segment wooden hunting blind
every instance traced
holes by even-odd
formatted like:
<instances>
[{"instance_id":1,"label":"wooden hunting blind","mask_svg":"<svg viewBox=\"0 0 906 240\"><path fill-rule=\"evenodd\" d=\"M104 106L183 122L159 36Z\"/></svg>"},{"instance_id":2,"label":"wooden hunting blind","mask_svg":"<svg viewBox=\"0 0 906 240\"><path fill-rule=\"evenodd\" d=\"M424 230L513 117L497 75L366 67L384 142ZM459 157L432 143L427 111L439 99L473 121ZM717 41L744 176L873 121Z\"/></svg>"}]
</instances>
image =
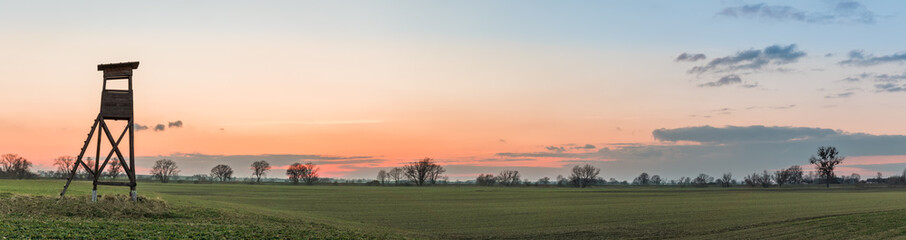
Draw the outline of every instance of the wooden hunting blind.
<instances>
[{"instance_id":1,"label":"wooden hunting blind","mask_svg":"<svg viewBox=\"0 0 906 240\"><path fill-rule=\"evenodd\" d=\"M126 62L122 63L102 64L97 66L97 71L103 71L103 84L100 110L78 156L60 196L64 196L72 180L76 177L77 171L80 166L93 178L92 202L97 200L97 185L129 186L133 201L137 199L136 188L136 179L134 166L134 117L132 80L133 70L138 68L140 62ZM100 181L106 167L113 157L113 161L117 161L128 178L129 182ZM94 134L97 134L97 150L93 166L89 166L83 159ZM115 140L107 124L107 120L118 121L127 121L127 125ZM125 80L128 84L126 89L108 89L108 81ZM101 163L101 145L105 137L111 148L105 159ZM124 157L123 152L119 145L128 133L128 158Z\"/></svg>"}]
</instances>

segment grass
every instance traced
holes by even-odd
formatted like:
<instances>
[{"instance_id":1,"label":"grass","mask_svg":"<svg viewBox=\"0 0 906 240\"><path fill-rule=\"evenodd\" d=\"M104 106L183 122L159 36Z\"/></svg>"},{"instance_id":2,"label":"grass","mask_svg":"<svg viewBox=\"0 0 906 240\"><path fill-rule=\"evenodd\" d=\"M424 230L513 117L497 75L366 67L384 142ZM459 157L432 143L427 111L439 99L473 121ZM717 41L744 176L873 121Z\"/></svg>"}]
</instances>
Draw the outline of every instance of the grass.
<instances>
[{"instance_id":1,"label":"grass","mask_svg":"<svg viewBox=\"0 0 906 240\"><path fill-rule=\"evenodd\" d=\"M646 239L683 238L728 239L777 238L781 239L798 238L849 239L906 238L906 189L881 187L868 188L842 187L827 189L811 187L761 189L741 188L611 187L584 189L565 188L439 187L298 186L278 185L210 184L175 184L139 183L139 194L151 200L159 199L166 209L159 214L113 210L102 216L72 215L60 214L59 208L50 207L38 214L20 214L0 211L0 236L70 238L101 236L107 238L303 238L325 239L398 238L459 239L589 239L641 238ZM29 194L34 198L53 199L64 182L49 180L0 180L0 196ZM91 183L78 181L69 192L80 205L92 205L87 199ZM100 193L127 193L126 188L99 188ZM120 203L114 196L115 208L127 208L129 203ZM91 235L100 232L107 235Z\"/></svg>"}]
</instances>

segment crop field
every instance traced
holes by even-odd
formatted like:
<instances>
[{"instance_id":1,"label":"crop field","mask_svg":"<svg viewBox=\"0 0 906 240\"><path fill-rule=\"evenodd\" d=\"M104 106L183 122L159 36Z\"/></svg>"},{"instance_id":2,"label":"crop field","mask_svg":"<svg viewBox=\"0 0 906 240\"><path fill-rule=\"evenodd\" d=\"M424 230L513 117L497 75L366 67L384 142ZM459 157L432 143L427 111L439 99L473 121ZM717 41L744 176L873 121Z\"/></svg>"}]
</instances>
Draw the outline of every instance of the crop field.
<instances>
[{"instance_id":1,"label":"crop field","mask_svg":"<svg viewBox=\"0 0 906 240\"><path fill-rule=\"evenodd\" d=\"M484 187L462 186L411 187L258 185L236 184L180 184L140 183L138 192L145 198L139 204L134 204L115 194L125 194L129 189L120 187L100 187L99 192L102 196L98 203L89 203L90 182L76 182L65 201L55 198L64 182L57 180L0 180L0 235L10 238L194 238L389 239L400 238L423 239L655 239L673 238L704 239L800 238L851 239L906 238L906 188L837 186L827 190L817 186L762 189L749 188L603 187L584 189L548 187Z\"/></svg>"}]
</instances>

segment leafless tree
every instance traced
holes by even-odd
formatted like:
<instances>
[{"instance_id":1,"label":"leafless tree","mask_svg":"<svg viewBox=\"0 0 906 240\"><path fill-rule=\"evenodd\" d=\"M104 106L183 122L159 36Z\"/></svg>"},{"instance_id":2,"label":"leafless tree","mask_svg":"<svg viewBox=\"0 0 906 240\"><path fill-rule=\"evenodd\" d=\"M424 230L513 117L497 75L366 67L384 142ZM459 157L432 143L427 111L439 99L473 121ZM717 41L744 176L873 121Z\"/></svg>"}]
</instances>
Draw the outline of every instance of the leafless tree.
<instances>
[{"instance_id":1,"label":"leafless tree","mask_svg":"<svg viewBox=\"0 0 906 240\"><path fill-rule=\"evenodd\" d=\"M803 172L800 166L796 165L795 165L786 169L787 172L789 176L788 182L786 183L795 184L800 184L804 182Z\"/></svg>"},{"instance_id":2,"label":"leafless tree","mask_svg":"<svg viewBox=\"0 0 906 240\"><path fill-rule=\"evenodd\" d=\"M650 183L650 178L648 174L644 172L637 177L633 180L633 184L640 185L649 185Z\"/></svg>"},{"instance_id":3,"label":"leafless tree","mask_svg":"<svg viewBox=\"0 0 906 240\"><path fill-rule=\"evenodd\" d=\"M692 184L698 186L705 186L708 184L712 183L714 180L714 178L706 174L703 173L701 174L692 180Z\"/></svg>"},{"instance_id":4,"label":"leafless tree","mask_svg":"<svg viewBox=\"0 0 906 240\"><path fill-rule=\"evenodd\" d=\"M378 172L377 178L378 180L382 185L386 184L386 180L388 179L388 172L382 169Z\"/></svg>"},{"instance_id":5,"label":"leafless tree","mask_svg":"<svg viewBox=\"0 0 906 240\"><path fill-rule=\"evenodd\" d=\"M253 174L256 178L256 182L259 183L262 176L266 176L266 173L272 168L269 163L263 160L260 161L252 162L251 169L253 172Z\"/></svg>"},{"instance_id":6,"label":"leafless tree","mask_svg":"<svg viewBox=\"0 0 906 240\"><path fill-rule=\"evenodd\" d=\"M497 177L499 183L505 186L510 186L518 184L520 180L520 175L518 171L514 170L502 170Z\"/></svg>"},{"instance_id":7,"label":"leafless tree","mask_svg":"<svg viewBox=\"0 0 906 240\"><path fill-rule=\"evenodd\" d=\"M814 156L810 157L809 162L815 165L818 171L820 176L824 177L826 181L826 187L829 188L829 184L833 181L834 175L834 170L835 166L841 163L846 158L841 156L840 157L836 148L831 146L823 146L818 148L818 156L816 157Z\"/></svg>"},{"instance_id":8,"label":"leafless tree","mask_svg":"<svg viewBox=\"0 0 906 240\"><path fill-rule=\"evenodd\" d=\"M790 172L786 169L782 169L774 172L773 177L772 175L774 182L779 186L777 187L782 187L783 184L789 182L791 177Z\"/></svg>"},{"instance_id":9,"label":"leafless tree","mask_svg":"<svg viewBox=\"0 0 906 240\"><path fill-rule=\"evenodd\" d=\"M650 177L650 183L654 185L662 185L664 183L662 178L658 175L654 175Z\"/></svg>"},{"instance_id":10,"label":"leafless tree","mask_svg":"<svg viewBox=\"0 0 906 240\"><path fill-rule=\"evenodd\" d=\"M758 179L758 183L764 188L767 188L771 186L772 184L771 174L766 170L765 169L761 175L760 175Z\"/></svg>"},{"instance_id":11,"label":"leafless tree","mask_svg":"<svg viewBox=\"0 0 906 240\"><path fill-rule=\"evenodd\" d=\"M432 177L436 178L439 172L441 173L445 171L442 167L434 163L434 160L430 158L424 158L424 159L404 165L403 170L405 175L409 181L414 183L418 186L424 185L428 183L432 183Z\"/></svg>"},{"instance_id":12,"label":"leafless tree","mask_svg":"<svg viewBox=\"0 0 906 240\"><path fill-rule=\"evenodd\" d=\"M399 184L399 182L402 178L404 173L402 168L396 167L387 172L390 179L393 179L395 184Z\"/></svg>"},{"instance_id":13,"label":"leafless tree","mask_svg":"<svg viewBox=\"0 0 906 240\"><path fill-rule=\"evenodd\" d=\"M543 185L549 185L551 183L551 179L548 177L541 177L537 182L538 184Z\"/></svg>"},{"instance_id":14,"label":"leafless tree","mask_svg":"<svg viewBox=\"0 0 906 240\"><path fill-rule=\"evenodd\" d=\"M71 172L74 165L75 159L71 156L60 156L54 159L54 163L53 165L57 167L56 175L61 178L67 178Z\"/></svg>"},{"instance_id":15,"label":"leafless tree","mask_svg":"<svg viewBox=\"0 0 906 240\"><path fill-rule=\"evenodd\" d=\"M303 174L306 170L305 169L305 165L304 165L300 163L294 163L286 170L286 174L289 178L294 184L298 184Z\"/></svg>"},{"instance_id":16,"label":"leafless tree","mask_svg":"<svg viewBox=\"0 0 906 240\"><path fill-rule=\"evenodd\" d=\"M476 179L476 184L480 186L492 186L496 184L497 180L497 178L492 174L479 174L479 175Z\"/></svg>"},{"instance_id":17,"label":"leafless tree","mask_svg":"<svg viewBox=\"0 0 906 240\"><path fill-rule=\"evenodd\" d=\"M122 168L119 158L115 157L109 161L108 165L107 175L113 179L114 181L118 176Z\"/></svg>"},{"instance_id":18,"label":"leafless tree","mask_svg":"<svg viewBox=\"0 0 906 240\"><path fill-rule=\"evenodd\" d=\"M597 177L601 170L597 168L588 164L587 164L583 166L575 166L573 167L569 178L573 185L582 188L588 187L592 185L596 181Z\"/></svg>"},{"instance_id":19,"label":"leafless tree","mask_svg":"<svg viewBox=\"0 0 906 240\"><path fill-rule=\"evenodd\" d=\"M301 178L306 184L311 185L312 185L319 180L319 170L321 169L314 164L315 163L309 162L303 165L304 167L302 173Z\"/></svg>"},{"instance_id":20,"label":"leafless tree","mask_svg":"<svg viewBox=\"0 0 906 240\"><path fill-rule=\"evenodd\" d=\"M29 178L35 175L31 173L30 170L32 163L25 158L20 156L16 154L5 154L0 157L0 176L4 175L15 178L20 179Z\"/></svg>"},{"instance_id":21,"label":"leafless tree","mask_svg":"<svg viewBox=\"0 0 906 240\"><path fill-rule=\"evenodd\" d=\"M723 187L730 187L732 183L732 173L728 173L730 172L723 174L720 180Z\"/></svg>"},{"instance_id":22,"label":"leafless tree","mask_svg":"<svg viewBox=\"0 0 906 240\"><path fill-rule=\"evenodd\" d=\"M223 182L227 181L231 179L234 172L230 166L222 164L219 164L212 168L210 172L211 177L215 179L218 179Z\"/></svg>"},{"instance_id":23,"label":"leafless tree","mask_svg":"<svg viewBox=\"0 0 906 240\"><path fill-rule=\"evenodd\" d=\"M163 183L168 183L169 179L179 173L179 169L175 162L169 159L161 159L156 161L153 167L150 172L152 176L159 179Z\"/></svg>"}]
</instances>

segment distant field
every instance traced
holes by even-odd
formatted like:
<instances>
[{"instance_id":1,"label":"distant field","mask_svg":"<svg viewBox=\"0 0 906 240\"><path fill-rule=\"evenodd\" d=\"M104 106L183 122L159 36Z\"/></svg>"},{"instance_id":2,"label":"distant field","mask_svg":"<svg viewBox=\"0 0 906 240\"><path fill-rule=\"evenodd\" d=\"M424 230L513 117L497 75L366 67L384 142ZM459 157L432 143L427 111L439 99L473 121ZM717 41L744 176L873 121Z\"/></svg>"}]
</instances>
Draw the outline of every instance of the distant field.
<instances>
[{"instance_id":1,"label":"distant field","mask_svg":"<svg viewBox=\"0 0 906 240\"><path fill-rule=\"evenodd\" d=\"M74 216L51 217L22 214L0 215L0 236L69 238L99 236L92 233L98 232L108 237L142 236L146 237L283 238L368 238L385 239L390 238L465 239L514 238L518 239L697 238L719 239L790 238L853 239L906 238L906 188L859 188L850 186L842 188L794 187L781 189L644 187L548 188L459 187L455 186L427 187L305 186L224 184L175 184L139 183L140 195L164 199L171 207L172 215L136 218L105 218ZM45 180L0 180L0 200L9 193L55 196L63 185L63 181ZM72 188L71 195L85 197L90 191L90 182L77 182ZM99 189L100 194L126 193L128 189L109 187Z\"/></svg>"}]
</instances>

